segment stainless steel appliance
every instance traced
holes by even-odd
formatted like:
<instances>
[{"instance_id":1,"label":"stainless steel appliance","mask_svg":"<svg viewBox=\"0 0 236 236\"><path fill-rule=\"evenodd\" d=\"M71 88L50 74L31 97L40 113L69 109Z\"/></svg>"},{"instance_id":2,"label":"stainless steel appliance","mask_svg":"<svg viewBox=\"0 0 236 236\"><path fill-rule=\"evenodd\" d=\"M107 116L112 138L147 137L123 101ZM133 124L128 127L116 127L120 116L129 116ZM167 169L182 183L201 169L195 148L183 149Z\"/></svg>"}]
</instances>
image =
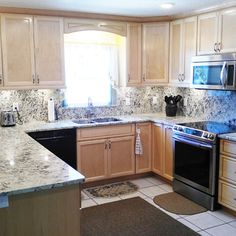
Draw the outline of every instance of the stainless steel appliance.
<instances>
[{"instance_id":1,"label":"stainless steel appliance","mask_svg":"<svg viewBox=\"0 0 236 236\"><path fill-rule=\"evenodd\" d=\"M236 53L232 54L226 54L207 56L198 56L192 58L192 87L202 89L207 89L230 90L236 90Z\"/></svg>"},{"instance_id":2,"label":"stainless steel appliance","mask_svg":"<svg viewBox=\"0 0 236 236\"><path fill-rule=\"evenodd\" d=\"M194 201L210 210L215 210L217 207L218 186L219 152L219 141L217 135L224 133L236 132L236 126L216 122L209 121L203 122L186 123L173 126L173 140L174 162L174 174L173 187L174 191L179 193Z\"/></svg>"},{"instance_id":3,"label":"stainless steel appliance","mask_svg":"<svg viewBox=\"0 0 236 236\"><path fill-rule=\"evenodd\" d=\"M1 121L1 126L5 127L12 126L16 125L16 122L14 112L10 111L3 111L1 112L1 116L0 123Z\"/></svg>"}]
</instances>

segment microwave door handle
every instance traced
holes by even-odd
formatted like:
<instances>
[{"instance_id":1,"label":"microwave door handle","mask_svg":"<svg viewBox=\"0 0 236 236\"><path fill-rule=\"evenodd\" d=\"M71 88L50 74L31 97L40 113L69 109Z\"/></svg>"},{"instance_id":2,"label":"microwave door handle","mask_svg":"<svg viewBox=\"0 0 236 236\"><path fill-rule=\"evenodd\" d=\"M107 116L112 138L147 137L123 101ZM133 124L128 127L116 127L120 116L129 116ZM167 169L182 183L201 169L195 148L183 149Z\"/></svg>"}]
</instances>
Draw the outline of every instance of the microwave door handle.
<instances>
[{"instance_id":1,"label":"microwave door handle","mask_svg":"<svg viewBox=\"0 0 236 236\"><path fill-rule=\"evenodd\" d=\"M221 82L224 88L226 86L228 78L227 76L228 74L227 62L224 62L223 66L221 70L220 77Z\"/></svg>"}]
</instances>

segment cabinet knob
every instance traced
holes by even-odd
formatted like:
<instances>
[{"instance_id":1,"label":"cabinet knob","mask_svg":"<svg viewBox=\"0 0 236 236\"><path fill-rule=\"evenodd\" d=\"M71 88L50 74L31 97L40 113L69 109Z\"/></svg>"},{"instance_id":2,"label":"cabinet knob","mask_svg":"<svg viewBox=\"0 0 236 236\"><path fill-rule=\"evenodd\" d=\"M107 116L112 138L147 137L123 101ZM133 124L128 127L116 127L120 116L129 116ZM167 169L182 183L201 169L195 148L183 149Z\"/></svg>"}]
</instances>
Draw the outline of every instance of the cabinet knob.
<instances>
[{"instance_id":1,"label":"cabinet knob","mask_svg":"<svg viewBox=\"0 0 236 236\"><path fill-rule=\"evenodd\" d=\"M182 81L186 80L185 79L185 75L183 73L181 79L182 77Z\"/></svg>"},{"instance_id":2,"label":"cabinet knob","mask_svg":"<svg viewBox=\"0 0 236 236\"><path fill-rule=\"evenodd\" d=\"M105 149L107 149L107 142L105 142Z\"/></svg>"},{"instance_id":3,"label":"cabinet knob","mask_svg":"<svg viewBox=\"0 0 236 236\"><path fill-rule=\"evenodd\" d=\"M1 85L3 81L2 76L0 73L0 85Z\"/></svg>"},{"instance_id":4,"label":"cabinet knob","mask_svg":"<svg viewBox=\"0 0 236 236\"><path fill-rule=\"evenodd\" d=\"M180 77L180 73L178 76L178 81L180 82L181 81Z\"/></svg>"},{"instance_id":5,"label":"cabinet knob","mask_svg":"<svg viewBox=\"0 0 236 236\"><path fill-rule=\"evenodd\" d=\"M221 50L221 43L220 41L217 45L217 51L220 52Z\"/></svg>"}]
</instances>

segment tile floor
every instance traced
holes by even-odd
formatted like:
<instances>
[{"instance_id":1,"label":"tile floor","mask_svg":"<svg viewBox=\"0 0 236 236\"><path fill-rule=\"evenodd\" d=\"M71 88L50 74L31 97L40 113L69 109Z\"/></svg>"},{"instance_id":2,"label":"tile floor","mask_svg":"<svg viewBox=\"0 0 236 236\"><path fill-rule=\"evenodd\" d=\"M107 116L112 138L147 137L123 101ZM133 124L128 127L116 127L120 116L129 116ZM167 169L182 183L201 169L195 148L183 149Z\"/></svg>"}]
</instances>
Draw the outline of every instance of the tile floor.
<instances>
[{"instance_id":1,"label":"tile floor","mask_svg":"<svg viewBox=\"0 0 236 236\"><path fill-rule=\"evenodd\" d=\"M172 217L197 232L201 235L205 236L209 235L220 236L226 236L236 235L236 217L231 215L223 210L219 210L214 212L209 211L202 213L189 216L185 215L177 215L166 211L155 204L152 199L156 195L173 191L171 185L167 184L161 180L154 177L148 177L135 180L130 180L139 187L138 191L134 193L118 197L106 198L102 198L94 197L86 191L86 189L82 191L82 208L83 208L119 200L124 199L130 198L138 196L165 212Z\"/></svg>"}]
</instances>

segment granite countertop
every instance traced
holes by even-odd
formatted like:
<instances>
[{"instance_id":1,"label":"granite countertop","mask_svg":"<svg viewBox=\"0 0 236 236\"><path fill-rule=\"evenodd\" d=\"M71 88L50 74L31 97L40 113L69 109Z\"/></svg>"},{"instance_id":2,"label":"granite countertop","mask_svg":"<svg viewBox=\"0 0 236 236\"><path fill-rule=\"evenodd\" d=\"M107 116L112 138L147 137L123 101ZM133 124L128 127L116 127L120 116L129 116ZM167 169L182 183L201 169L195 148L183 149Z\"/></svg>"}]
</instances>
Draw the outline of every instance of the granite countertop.
<instances>
[{"instance_id":1,"label":"granite countertop","mask_svg":"<svg viewBox=\"0 0 236 236\"><path fill-rule=\"evenodd\" d=\"M219 138L224 139L231 141L236 141L236 133L226 133L228 134L223 134L219 135Z\"/></svg>"},{"instance_id":2,"label":"granite countertop","mask_svg":"<svg viewBox=\"0 0 236 236\"><path fill-rule=\"evenodd\" d=\"M17 125L13 127L0 127L0 194L12 195L17 194L43 190L72 184L76 184L84 181L84 176L79 173L45 148L30 137L26 132L35 131L76 128L100 126L103 125L120 124L151 121L161 123L168 125L173 125L176 123L188 122L196 120L191 118L178 116L174 117L166 117L166 115L162 113L156 113L154 114L144 114L128 116L119 116L119 118L123 120L119 122L112 122L100 124L86 124L80 125L75 123L70 120L62 121L58 121L50 123L46 122L35 122L27 123L21 126Z\"/></svg>"}]
</instances>

